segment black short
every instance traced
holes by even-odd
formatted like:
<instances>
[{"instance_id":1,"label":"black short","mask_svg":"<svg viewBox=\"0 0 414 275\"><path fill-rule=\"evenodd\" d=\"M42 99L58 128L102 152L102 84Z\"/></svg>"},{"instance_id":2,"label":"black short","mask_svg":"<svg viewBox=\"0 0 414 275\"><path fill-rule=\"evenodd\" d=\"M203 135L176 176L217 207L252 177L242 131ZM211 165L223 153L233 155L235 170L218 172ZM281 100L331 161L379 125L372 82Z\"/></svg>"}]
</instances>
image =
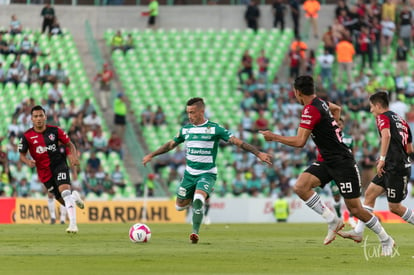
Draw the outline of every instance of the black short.
<instances>
[{"instance_id":1,"label":"black short","mask_svg":"<svg viewBox=\"0 0 414 275\"><path fill-rule=\"evenodd\" d=\"M332 180L334 180L339 189L339 191L344 198L347 199L357 198L360 197L361 188L361 184L359 172L358 168L354 160L348 159L343 161L329 164L325 162L320 162L318 161L314 163L304 171L316 176L320 180L322 188Z\"/></svg>"},{"instance_id":2,"label":"black short","mask_svg":"<svg viewBox=\"0 0 414 275\"><path fill-rule=\"evenodd\" d=\"M126 116L122 115L119 115L115 114L114 121L115 125L126 125Z\"/></svg>"},{"instance_id":3,"label":"black short","mask_svg":"<svg viewBox=\"0 0 414 275\"><path fill-rule=\"evenodd\" d=\"M62 165L55 169L54 169L52 177L46 182L44 184L48 191L48 192L53 193L56 199L57 200L61 198L61 195L59 191L59 186L65 184L69 184L70 186L70 174L69 169L66 165Z\"/></svg>"},{"instance_id":4,"label":"black short","mask_svg":"<svg viewBox=\"0 0 414 275\"><path fill-rule=\"evenodd\" d=\"M411 173L411 169L407 168L404 173L398 174L393 173L389 172L384 173L382 177L380 177L377 174L371 182L382 187L386 190L386 194L388 202L395 203L399 203L405 199L407 195L407 187Z\"/></svg>"},{"instance_id":5,"label":"black short","mask_svg":"<svg viewBox=\"0 0 414 275\"><path fill-rule=\"evenodd\" d=\"M156 16L149 16L148 21L148 25L155 25L156 21Z\"/></svg>"}]
</instances>

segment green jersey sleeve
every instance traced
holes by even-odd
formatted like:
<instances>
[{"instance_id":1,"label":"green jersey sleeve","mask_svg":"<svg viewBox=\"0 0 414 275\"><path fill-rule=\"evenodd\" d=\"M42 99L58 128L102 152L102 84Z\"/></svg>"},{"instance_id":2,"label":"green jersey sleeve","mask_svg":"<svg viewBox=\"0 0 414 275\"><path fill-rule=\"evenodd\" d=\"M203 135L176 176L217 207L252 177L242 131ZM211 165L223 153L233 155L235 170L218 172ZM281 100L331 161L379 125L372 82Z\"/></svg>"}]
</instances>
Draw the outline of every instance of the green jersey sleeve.
<instances>
[{"instance_id":1,"label":"green jersey sleeve","mask_svg":"<svg viewBox=\"0 0 414 275\"><path fill-rule=\"evenodd\" d=\"M183 129L182 127L173 139L175 143L180 144L184 142L185 140L183 133Z\"/></svg>"},{"instance_id":2,"label":"green jersey sleeve","mask_svg":"<svg viewBox=\"0 0 414 275\"><path fill-rule=\"evenodd\" d=\"M226 129L219 125L218 125L216 129L216 135L221 139L227 142L233 135L230 131Z\"/></svg>"}]
</instances>

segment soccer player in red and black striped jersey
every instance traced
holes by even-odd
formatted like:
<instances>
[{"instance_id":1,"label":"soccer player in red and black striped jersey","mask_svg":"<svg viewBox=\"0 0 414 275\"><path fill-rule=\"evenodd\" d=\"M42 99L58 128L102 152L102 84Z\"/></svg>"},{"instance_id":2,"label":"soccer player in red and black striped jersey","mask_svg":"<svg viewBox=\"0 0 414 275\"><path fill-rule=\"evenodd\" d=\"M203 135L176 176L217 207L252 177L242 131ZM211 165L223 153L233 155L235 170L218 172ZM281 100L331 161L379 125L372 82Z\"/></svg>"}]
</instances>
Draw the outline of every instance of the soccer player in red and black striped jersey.
<instances>
[{"instance_id":1,"label":"soccer player in red and black striped jersey","mask_svg":"<svg viewBox=\"0 0 414 275\"><path fill-rule=\"evenodd\" d=\"M37 105L32 108L31 113L31 118L33 126L24 133L20 140L19 148L20 156L20 160L32 168L36 166L39 179L45 186L49 192L54 194L55 198L66 207L68 213L70 224L66 231L69 233L77 233L78 231L76 220L76 214L75 203L81 208L85 207L77 192L71 192L71 186L69 168L65 156L59 151L59 142L69 148L67 157L72 166L78 166L79 162L76 149L66 133L58 127L54 126L46 125L46 112L41 106ZM31 160L26 156L28 151L31 156Z\"/></svg>"},{"instance_id":2,"label":"soccer player in red and black striped jersey","mask_svg":"<svg viewBox=\"0 0 414 275\"><path fill-rule=\"evenodd\" d=\"M287 137L275 134L269 131L261 131L267 141L276 141L292 147L304 147L310 135L319 150L319 158L299 176L294 188L297 195L312 209L323 217L328 223L328 233L324 241L325 245L331 243L345 224L325 204L313 188L324 185L332 180L336 182L347 207L352 214L366 223L369 228L376 233L381 241L383 255L390 256L394 245L393 239L387 234L377 218L363 208L360 199L360 178L358 169L351 150L343 143L341 130L336 122L339 121L341 108L337 105L326 101L316 96L314 88L314 82L311 76L304 75L295 79L294 86L294 92L298 102L304 106L301 117L301 121L296 136Z\"/></svg>"},{"instance_id":3,"label":"soccer player in red and black striped jersey","mask_svg":"<svg viewBox=\"0 0 414 275\"><path fill-rule=\"evenodd\" d=\"M372 212L374 208L376 198L385 192L386 194L390 211L396 214L409 223L414 224L414 212L400 203L407 197L407 186L411 173L411 164L409 156L413 151L412 144L412 134L409 125L404 119L394 112L389 109L389 94L384 91L380 91L370 96L370 111L376 118L377 127L381 138L380 155L377 165L377 174L371 182L368 187L365 194L364 207ZM365 224L359 220L354 230L344 232L346 238L356 239L357 238L362 239Z\"/></svg>"}]
</instances>

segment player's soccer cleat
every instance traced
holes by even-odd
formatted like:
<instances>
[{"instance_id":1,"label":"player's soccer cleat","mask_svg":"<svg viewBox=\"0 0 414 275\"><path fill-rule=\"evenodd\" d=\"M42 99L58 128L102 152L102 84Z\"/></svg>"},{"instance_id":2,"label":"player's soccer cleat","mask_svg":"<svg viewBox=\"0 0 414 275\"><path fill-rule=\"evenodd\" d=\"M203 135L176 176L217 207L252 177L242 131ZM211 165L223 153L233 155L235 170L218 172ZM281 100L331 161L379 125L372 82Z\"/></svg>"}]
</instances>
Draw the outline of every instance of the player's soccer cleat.
<instances>
[{"instance_id":1,"label":"player's soccer cleat","mask_svg":"<svg viewBox=\"0 0 414 275\"><path fill-rule=\"evenodd\" d=\"M335 240L337 232L341 230L344 226L342 219L336 218L335 219L332 223L329 223L328 226L328 233L324 240L324 245L328 245L329 244L334 240Z\"/></svg>"},{"instance_id":2,"label":"player's soccer cleat","mask_svg":"<svg viewBox=\"0 0 414 275\"><path fill-rule=\"evenodd\" d=\"M351 227L354 228L356 227L357 223L354 219L353 217L349 217L349 218L348 222Z\"/></svg>"},{"instance_id":3,"label":"player's soccer cleat","mask_svg":"<svg viewBox=\"0 0 414 275\"><path fill-rule=\"evenodd\" d=\"M191 234L190 235L190 240L192 244L197 244L199 239L199 238L198 234L194 233L193 233Z\"/></svg>"},{"instance_id":4,"label":"player's soccer cleat","mask_svg":"<svg viewBox=\"0 0 414 275\"><path fill-rule=\"evenodd\" d=\"M77 225L69 225L69 226L66 230L67 233L72 233L74 234L78 233L78 229Z\"/></svg>"},{"instance_id":5,"label":"player's soccer cleat","mask_svg":"<svg viewBox=\"0 0 414 275\"><path fill-rule=\"evenodd\" d=\"M80 196L80 195L75 189L73 192L72 190L72 195L74 199L76 204L80 209L84 209L84 203Z\"/></svg>"},{"instance_id":6,"label":"player's soccer cleat","mask_svg":"<svg viewBox=\"0 0 414 275\"><path fill-rule=\"evenodd\" d=\"M65 223L65 221L60 221L60 224L64 225Z\"/></svg>"},{"instance_id":7,"label":"player's soccer cleat","mask_svg":"<svg viewBox=\"0 0 414 275\"><path fill-rule=\"evenodd\" d=\"M56 219L53 219L52 217L50 224L52 224L52 225L56 223Z\"/></svg>"},{"instance_id":8,"label":"player's soccer cleat","mask_svg":"<svg viewBox=\"0 0 414 275\"><path fill-rule=\"evenodd\" d=\"M354 240L356 243L360 243L363 239L363 233L357 233L353 230L345 231L340 230L342 231L338 231L337 234L342 237L345 238Z\"/></svg>"},{"instance_id":9,"label":"player's soccer cleat","mask_svg":"<svg viewBox=\"0 0 414 275\"><path fill-rule=\"evenodd\" d=\"M392 237L389 237L386 241L382 241L381 243L382 247L382 251L381 256L392 256L394 245L395 247L395 243Z\"/></svg>"}]
</instances>

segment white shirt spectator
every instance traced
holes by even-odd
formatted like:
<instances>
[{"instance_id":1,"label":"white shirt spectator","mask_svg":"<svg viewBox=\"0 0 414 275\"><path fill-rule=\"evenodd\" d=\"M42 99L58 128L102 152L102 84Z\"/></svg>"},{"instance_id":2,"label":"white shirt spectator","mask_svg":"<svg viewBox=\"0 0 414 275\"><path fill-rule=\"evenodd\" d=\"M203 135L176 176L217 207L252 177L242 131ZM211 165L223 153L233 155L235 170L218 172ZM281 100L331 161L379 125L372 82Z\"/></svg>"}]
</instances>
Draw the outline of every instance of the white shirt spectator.
<instances>
[{"instance_id":1,"label":"white shirt spectator","mask_svg":"<svg viewBox=\"0 0 414 275\"><path fill-rule=\"evenodd\" d=\"M407 82L406 87L406 89L405 94L411 97L413 97L414 95L414 76Z\"/></svg>"},{"instance_id":2,"label":"white shirt spectator","mask_svg":"<svg viewBox=\"0 0 414 275\"><path fill-rule=\"evenodd\" d=\"M390 103L389 107L391 111L392 111L396 113L404 119L406 118L406 114L409 110L409 108L406 103L398 99L395 101Z\"/></svg>"},{"instance_id":3,"label":"white shirt spectator","mask_svg":"<svg viewBox=\"0 0 414 275\"><path fill-rule=\"evenodd\" d=\"M394 34L395 28L395 23L392 21L382 21L381 23L382 31L382 35L385 36L392 38Z\"/></svg>"},{"instance_id":4,"label":"white shirt spectator","mask_svg":"<svg viewBox=\"0 0 414 275\"><path fill-rule=\"evenodd\" d=\"M31 50L32 46L32 45L31 41L27 40L29 39L25 37L21 42L20 47L20 49L24 51L28 51Z\"/></svg>"},{"instance_id":5,"label":"white shirt spectator","mask_svg":"<svg viewBox=\"0 0 414 275\"><path fill-rule=\"evenodd\" d=\"M56 103L62 100L63 92L59 89L57 85L54 85L49 89L48 94L49 100L51 100L55 102Z\"/></svg>"},{"instance_id":6,"label":"white shirt spectator","mask_svg":"<svg viewBox=\"0 0 414 275\"><path fill-rule=\"evenodd\" d=\"M84 118L84 123L85 125L90 127L93 128L100 126L102 124L101 119L98 115L97 117L96 111L93 111L92 113Z\"/></svg>"},{"instance_id":7,"label":"white shirt spectator","mask_svg":"<svg viewBox=\"0 0 414 275\"><path fill-rule=\"evenodd\" d=\"M318 61L322 68L327 68L325 69L332 68L332 67L334 60L334 56L332 54L326 53L328 54L324 54L318 57Z\"/></svg>"}]
</instances>

